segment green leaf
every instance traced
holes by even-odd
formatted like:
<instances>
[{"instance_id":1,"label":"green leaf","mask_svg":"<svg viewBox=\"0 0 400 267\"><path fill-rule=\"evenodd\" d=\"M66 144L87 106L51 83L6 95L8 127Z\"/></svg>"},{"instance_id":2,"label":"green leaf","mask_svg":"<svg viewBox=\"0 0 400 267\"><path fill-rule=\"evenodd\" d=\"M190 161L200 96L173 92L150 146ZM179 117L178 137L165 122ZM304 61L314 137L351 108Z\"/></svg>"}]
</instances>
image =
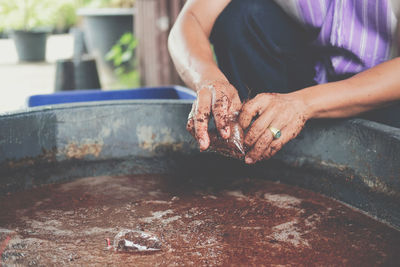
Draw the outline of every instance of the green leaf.
<instances>
[{"instance_id":1,"label":"green leaf","mask_svg":"<svg viewBox=\"0 0 400 267\"><path fill-rule=\"evenodd\" d=\"M113 62L115 66L119 66L122 62L121 58L122 54L122 48L120 46L116 45L114 45L110 51L106 54L106 60L109 61L113 60Z\"/></svg>"},{"instance_id":2,"label":"green leaf","mask_svg":"<svg viewBox=\"0 0 400 267\"><path fill-rule=\"evenodd\" d=\"M137 47L138 43L138 40L137 39L133 39L131 43L129 45L127 49L129 50L133 50Z\"/></svg>"},{"instance_id":3,"label":"green leaf","mask_svg":"<svg viewBox=\"0 0 400 267\"><path fill-rule=\"evenodd\" d=\"M123 75L125 71L125 68L123 67L119 67L115 69L115 74L118 76Z\"/></svg>"},{"instance_id":4,"label":"green leaf","mask_svg":"<svg viewBox=\"0 0 400 267\"><path fill-rule=\"evenodd\" d=\"M133 34L131 33L126 33L121 37L119 42L123 45L127 45L133 41Z\"/></svg>"},{"instance_id":5,"label":"green leaf","mask_svg":"<svg viewBox=\"0 0 400 267\"><path fill-rule=\"evenodd\" d=\"M133 52L131 51L126 51L122 54L121 58L123 63L124 62L129 62L132 58Z\"/></svg>"},{"instance_id":6,"label":"green leaf","mask_svg":"<svg viewBox=\"0 0 400 267\"><path fill-rule=\"evenodd\" d=\"M119 56L115 58L114 59L114 66L118 67L123 63L122 58L123 57Z\"/></svg>"}]
</instances>

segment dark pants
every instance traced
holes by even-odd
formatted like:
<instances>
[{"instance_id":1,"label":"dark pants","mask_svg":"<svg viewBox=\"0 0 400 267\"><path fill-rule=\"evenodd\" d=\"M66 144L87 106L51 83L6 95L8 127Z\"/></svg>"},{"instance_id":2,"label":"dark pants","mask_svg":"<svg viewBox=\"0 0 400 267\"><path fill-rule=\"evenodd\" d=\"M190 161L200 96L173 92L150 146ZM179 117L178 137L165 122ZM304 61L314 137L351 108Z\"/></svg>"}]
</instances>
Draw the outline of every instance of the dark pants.
<instances>
[{"instance_id":1,"label":"dark pants","mask_svg":"<svg viewBox=\"0 0 400 267\"><path fill-rule=\"evenodd\" d=\"M314 67L317 61L326 62L326 68L331 68L329 59L331 55L330 50L312 45L318 33L312 30L307 30L289 16L272 0L232 0L217 19L211 33L210 40L213 45L219 67L229 80L237 89L242 100L254 97L257 93L266 92L286 93L315 85L314 77L315 73ZM400 127L400 106L398 106L368 114L369 118ZM328 77L329 80L337 80L348 77ZM338 52L333 49L332 54Z\"/></svg>"}]
</instances>

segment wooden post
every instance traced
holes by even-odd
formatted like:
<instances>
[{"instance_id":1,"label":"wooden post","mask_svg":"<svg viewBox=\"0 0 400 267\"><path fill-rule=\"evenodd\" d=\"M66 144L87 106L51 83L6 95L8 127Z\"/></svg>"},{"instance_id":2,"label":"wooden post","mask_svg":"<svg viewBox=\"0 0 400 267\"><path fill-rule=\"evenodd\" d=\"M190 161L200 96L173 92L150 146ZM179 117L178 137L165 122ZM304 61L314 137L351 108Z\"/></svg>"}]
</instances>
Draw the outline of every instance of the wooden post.
<instances>
[{"instance_id":1,"label":"wooden post","mask_svg":"<svg viewBox=\"0 0 400 267\"><path fill-rule=\"evenodd\" d=\"M186 0L136 0L136 7L137 11L135 17L135 34L138 40L138 49L137 53L139 61L139 70L141 74L142 85L147 86L155 86L175 84L183 84L176 71L168 52L167 44L168 34L180 11Z\"/></svg>"}]
</instances>

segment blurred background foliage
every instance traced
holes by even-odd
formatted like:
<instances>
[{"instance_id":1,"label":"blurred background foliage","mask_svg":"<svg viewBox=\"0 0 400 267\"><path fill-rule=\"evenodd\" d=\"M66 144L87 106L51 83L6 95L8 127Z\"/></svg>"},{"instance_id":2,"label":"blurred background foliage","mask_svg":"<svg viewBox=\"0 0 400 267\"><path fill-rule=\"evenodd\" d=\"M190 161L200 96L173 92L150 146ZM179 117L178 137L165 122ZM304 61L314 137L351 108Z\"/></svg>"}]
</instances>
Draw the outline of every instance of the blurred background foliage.
<instances>
[{"instance_id":1,"label":"blurred background foliage","mask_svg":"<svg viewBox=\"0 0 400 267\"><path fill-rule=\"evenodd\" d=\"M135 0L82 0L80 1L82 6L92 7L101 8L107 7L122 8L129 8L134 6L135 2Z\"/></svg>"},{"instance_id":2,"label":"blurred background foliage","mask_svg":"<svg viewBox=\"0 0 400 267\"><path fill-rule=\"evenodd\" d=\"M138 63L137 59L135 56L135 50L138 44L138 41L132 33L125 33L115 45L111 49L106 56L106 60L112 62L114 67L114 72L118 79L117 83L112 86L115 88L136 87L140 87L140 74L137 67Z\"/></svg>"},{"instance_id":3,"label":"blurred background foliage","mask_svg":"<svg viewBox=\"0 0 400 267\"><path fill-rule=\"evenodd\" d=\"M133 7L136 0L0 0L0 32L11 30L22 30L45 29L57 32L64 32L78 23L78 19L76 12L78 8L87 7L97 8L114 7Z\"/></svg>"}]
</instances>

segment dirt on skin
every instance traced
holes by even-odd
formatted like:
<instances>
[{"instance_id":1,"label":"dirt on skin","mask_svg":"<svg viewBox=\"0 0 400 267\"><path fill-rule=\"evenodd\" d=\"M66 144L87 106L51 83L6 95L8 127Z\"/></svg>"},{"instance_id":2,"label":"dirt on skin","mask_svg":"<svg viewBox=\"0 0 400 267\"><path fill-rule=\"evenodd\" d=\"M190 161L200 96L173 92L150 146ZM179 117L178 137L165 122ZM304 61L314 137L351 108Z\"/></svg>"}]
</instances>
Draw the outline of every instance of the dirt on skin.
<instances>
[{"instance_id":1,"label":"dirt on skin","mask_svg":"<svg viewBox=\"0 0 400 267\"><path fill-rule=\"evenodd\" d=\"M0 198L0 249L2 266L24 265L49 266L73 265L96 266L188 266L244 265L267 266L397 266L400 261L400 232L393 229L337 202L312 192L299 188L257 179L242 179L238 180L220 177L210 177L191 179L187 177L174 177L163 175L137 175L133 176L85 178L64 184L48 186L10 195ZM109 238L113 245L113 238L124 228L152 233L158 237L161 243L161 252L117 252L113 249L108 249L105 239Z\"/></svg>"}]
</instances>

